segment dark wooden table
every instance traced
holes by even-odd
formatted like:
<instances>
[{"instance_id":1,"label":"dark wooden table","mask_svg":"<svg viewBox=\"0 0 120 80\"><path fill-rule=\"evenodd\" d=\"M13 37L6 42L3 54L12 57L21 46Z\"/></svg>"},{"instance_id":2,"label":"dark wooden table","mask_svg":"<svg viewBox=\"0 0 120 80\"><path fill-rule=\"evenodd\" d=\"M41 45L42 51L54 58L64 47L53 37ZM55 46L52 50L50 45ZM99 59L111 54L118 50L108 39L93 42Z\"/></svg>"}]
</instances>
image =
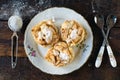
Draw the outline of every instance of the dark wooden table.
<instances>
[{"instance_id":1,"label":"dark wooden table","mask_svg":"<svg viewBox=\"0 0 120 80\"><path fill-rule=\"evenodd\" d=\"M97 0L98 4L100 7L100 11L105 17L109 14L111 13L116 15L118 18L117 22L114 27L113 29L112 27L109 37L109 41L114 53L116 59L118 64L116 68L111 67L107 53L106 49L105 51L102 64L100 68L97 68L93 65L95 65L95 61L100 47L103 39L102 34L100 30L95 24L93 20L93 15L91 7L91 0L43 0L44 4L45 5L38 4L42 6L36 7L34 0L33 3L32 0L16 0L15 1L19 1L28 2L31 6L36 8L37 11L41 11L47 8L56 6L63 7L67 7L72 9L83 15L90 25L92 29L94 37L93 51L90 57L83 67L80 68L80 69L73 72L69 74L60 76L57 76L44 73L32 65L26 56L24 49L23 40L24 42L24 34L26 27L30 20L37 12L31 13L30 12L31 16L27 15L28 14L22 16L24 23L23 27L19 33L18 32L19 38L19 45L18 62L16 68L14 69L11 68L10 51L11 42L10 37L11 39L12 31L8 28L7 21L8 17L12 14L9 9L9 15L2 15L2 11L7 11L6 10L11 6L12 3L10 2L15 0L13 0L9 1L10 0L3 0L5 1L0 0L0 57L0 80L120 80L120 1L118 0ZM9 6L7 7L6 7L2 4L6 4ZM35 0L37 2L39 2L39 0ZM3 10L3 7L5 7L5 9ZM23 9L23 13L25 14L24 11Z\"/></svg>"}]
</instances>

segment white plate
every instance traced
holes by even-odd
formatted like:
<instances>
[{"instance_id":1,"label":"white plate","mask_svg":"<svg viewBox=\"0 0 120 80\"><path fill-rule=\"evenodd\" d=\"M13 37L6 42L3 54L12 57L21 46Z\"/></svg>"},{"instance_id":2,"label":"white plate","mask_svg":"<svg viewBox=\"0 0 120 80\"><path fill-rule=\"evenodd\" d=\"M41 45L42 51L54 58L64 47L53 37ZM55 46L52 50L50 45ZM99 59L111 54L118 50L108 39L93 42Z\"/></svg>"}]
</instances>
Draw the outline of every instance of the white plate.
<instances>
[{"instance_id":1,"label":"white plate","mask_svg":"<svg viewBox=\"0 0 120 80\"><path fill-rule=\"evenodd\" d=\"M44 11L37 14L31 21L28 25L26 31L25 30L24 46L26 53L29 59L33 65L42 71L50 74L59 75L67 74L74 71L75 70L79 69L88 59L91 53L93 45L93 35L90 27L86 20L79 14L72 10L67 8L63 8L53 7L55 8L50 8ZM52 18L54 17L55 19L55 23L59 28L61 23L62 24L63 21L68 20L72 20L70 19L74 20L73 19L77 21L83 25L87 31L87 39L85 41L85 45L83 49L79 51L81 53L79 54L78 54L72 62L66 66L62 67L59 68L52 65L43 58L43 57L45 54L47 50L46 48L41 47L36 44L31 33L31 28L38 23L43 20L53 19Z\"/></svg>"}]
</instances>

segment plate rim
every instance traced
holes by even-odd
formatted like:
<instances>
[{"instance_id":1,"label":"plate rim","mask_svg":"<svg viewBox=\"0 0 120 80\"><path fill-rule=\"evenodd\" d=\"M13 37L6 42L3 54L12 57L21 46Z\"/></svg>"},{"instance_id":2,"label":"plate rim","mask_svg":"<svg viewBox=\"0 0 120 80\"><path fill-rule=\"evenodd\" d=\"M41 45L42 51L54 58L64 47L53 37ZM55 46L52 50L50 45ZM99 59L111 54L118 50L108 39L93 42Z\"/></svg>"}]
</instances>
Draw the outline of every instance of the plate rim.
<instances>
[{"instance_id":1,"label":"plate rim","mask_svg":"<svg viewBox=\"0 0 120 80\"><path fill-rule=\"evenodd\" d=\"M38 13L31 19L26 28L24 35L24 49L26 54L28 58L30 63L32 63L32 65L40 70L45 73L53 75L63 75L68 74L77 70L81 68L88 60L92 53L93 49L93 44L94 40L93 42L94 38L93 33L91 27L86 19L79 13L72 9L64 7L53 7L49 8ZM39 14L43 12L51 9L56 9L54 8L58 9L56 8L61 9L59 8L64 9L71 10L72 12L76 12L75 13L80 15L86 22L90 29L91 35L92 33L92 39L91 37L92 43L92 47L90 53L90 55L86 58L84 63L78 68L76 68L76 69L71 71L67 73L59 74L53 74L48 72L44 72L46 71L40 69L39 67L34 64L33 63L29 57L30 56L26 53L28 53L26 45L26 36L28 28L28 25L32 22L33 18L34 18Z\"/></svg>"}]
</instances>

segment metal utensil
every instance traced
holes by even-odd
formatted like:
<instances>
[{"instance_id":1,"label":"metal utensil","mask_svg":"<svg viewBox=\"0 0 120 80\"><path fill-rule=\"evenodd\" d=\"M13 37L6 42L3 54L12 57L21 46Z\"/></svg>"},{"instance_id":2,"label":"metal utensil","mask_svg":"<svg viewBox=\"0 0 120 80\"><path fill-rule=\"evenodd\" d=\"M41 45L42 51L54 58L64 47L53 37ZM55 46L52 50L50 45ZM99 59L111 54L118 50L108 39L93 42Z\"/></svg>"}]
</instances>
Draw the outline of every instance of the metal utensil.
<instances>
[{"instance_id":1,"label":"metal utensil","mask_svg":"<svg viewBox=\"0 0 120 80\"><path fill-rule=\"evenodd\" d=\"M100 67L102 60L105 47L105 40L104 40L100 49L96 60L95 65L97 68ZM94 18L94 20L98 27L100 27L100 29L101 29L103 34L105 35L103 29L105 20L104 22L104 16L102 15L96 15ZM106 38L108 36L107 34Z\"/></svg>"},{"instance_id":2,"label":"metal utensil","mask_svg":"<svg viewBox=\"0 0 120 80\"><path fill-rule=\"evenodd\" d=\"M107 17L106 23L107 27L107 37L109 33L111 28L113 27L117 20L117 17L111 14ZM106 44L109 57L111 65L113 66L111 67L116 67L117 65L116 59L115 58L113 54L113 52L110 46L108 40Z\"/></svg>"},{"instance_id":3,"label":"metal utensil","mask_svg":"<svg viewBox=\"0 0 120 80\"><path fill-rule=\"evenodd\" d=\"M91 1L92 11L94 13L98 13L99 11L99 7L97 5L95 0L93 0Z\"/></svg>"},{"instance_id":4,"label":"metal utensil","mask_svg":"<svg viewBox=\"0 0 120 80\"><path fill-rule=\"evenodd\" d=\"M110 30L116 22L117 18L115 16L111 15L109 15L106 22L107 22L108 29L106 35L105 34L103 29L104 23L104 17L102 15L98 15L94 17L94 21L98 24L96 25L100 25L99 26L102 31L104 38L104 40L100 49L96 60L95 65L97 68L100 67L102 60L103 55L105 47L105 44L108 43L107 45L107 49L110 61L111 65L114 67L118 66L117 65L116 61L111 48L109 45L107 38ZM91 1L92 11L95 15L96 14L100 13L99 10L99 6L97 5L95 0L93 0Z\"/></svg>"},{"instance_id":5,"label":"metal utensil","mask_svg":"<svg viewBox=\"0 0 120 80\"><path fill-rule=\"evenodd\" d=\"M8 21L8 25L11 30L13 31L13 35L11 37L11 64L12 68L15 68L17 63L17 59L18 47L18 37L17 32L21 29L23 22L22 23L22 18L19 16L11 16Z\"/></svg>"},{"instance_id":6,"label":"metal utensil","mask_svg":"<svg viewBox=\"0 0 120 80\"><path fill-rule=\"evenodd\" d=\"M103 29L104 23L104 19L103 15L95 15L99 13L99 7L97 5L95 0L93 0L91 1L92 11L95 16L94 15L94 19L95 23L99 26L102 31ZM95 62L95 65L97 68L100 67L102 60L103 55L105 47L105 40L104 40L102 45L99 51L97 58Z\"/></svg>"},{"instance_id":7,"label":"metal utensil","mask_svg":"<svg viewBox=\"0 0 120 80\"><path fill-rule=\"evenodd\" d=\"M95 65L97 68L100 67L102 60L103 55L105 47L105 45L106 45L109 57L111 65L113 66L111 67L116 67L117 65L116 60L113 54L113 52L111 48L107 39L107 38L109 34L110 29L111 29L116 22L117 18L114 16L113 18L113 15L109 15L107 18L107 22L106 20L107 24L107 27L108 25L106 36L104 30L103 31L104 26L104 17L102 15L98 15L94 17L94 20L95 22L98 26L98 28L99 26L103 34L104 40L100 49L96 60ZM109 28L109 26L110 26L110 27Z\"/></svg>"}]
</instances>

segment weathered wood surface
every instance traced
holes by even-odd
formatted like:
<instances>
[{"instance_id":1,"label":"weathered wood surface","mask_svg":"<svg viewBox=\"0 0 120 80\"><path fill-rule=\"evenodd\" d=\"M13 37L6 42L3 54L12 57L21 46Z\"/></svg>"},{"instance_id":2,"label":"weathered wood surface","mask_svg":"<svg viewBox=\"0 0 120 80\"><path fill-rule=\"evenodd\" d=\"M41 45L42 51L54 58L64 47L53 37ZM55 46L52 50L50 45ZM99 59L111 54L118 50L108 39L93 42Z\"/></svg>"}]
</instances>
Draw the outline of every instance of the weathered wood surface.
<instances>
[{"instance_id":1,"label":"weathered wood surface","mask_svg":"<svg viewBox=\"0 0 120 80\"><path fill-rule=\"evenodd\" d=\"M12 31L8 28L7 21L0 21L0 62L0 80L120 80L120 1L118 0L110 0L114 2L114 4L110 9L106 8L102 10L104 15L106 16L107 15L110 13L114 13L118 18L117 22L114 27L111 31L109 37L109 41L112 48L117 61L118 65L116 68L112 68L109 61L107 53L107 51L105 51L102 64L100 68L96 69L94 65L98 52L98 51L101 45L103 38L99 28L96 26L93 20L93 16L91 8L91 0L50 0L51 2L51 7L56 6L67 7L73 9L79 13L84 16L90 25L92 29L94 37L93 51L90 57L83 67L78 70L66 75L60 76L51 75L44 73L38 69L33 66L30 62L26 56L24 49L23 40L24 42L24 32L26 28L26 25L29 23L30 19L34 16L24 18L24 24L22 29L21 32L18 33L19 37L19 50L18 57L19 55L17 66L15 69L11 69L10 61L10 47L11 43L10 39L12 34ZM108 0L98 0L103 2L101 3L103 7L107 7L109 6L105 4L110 1ZM33 0L27 0L30 2Z\"/></svg>"}]
</instances>

